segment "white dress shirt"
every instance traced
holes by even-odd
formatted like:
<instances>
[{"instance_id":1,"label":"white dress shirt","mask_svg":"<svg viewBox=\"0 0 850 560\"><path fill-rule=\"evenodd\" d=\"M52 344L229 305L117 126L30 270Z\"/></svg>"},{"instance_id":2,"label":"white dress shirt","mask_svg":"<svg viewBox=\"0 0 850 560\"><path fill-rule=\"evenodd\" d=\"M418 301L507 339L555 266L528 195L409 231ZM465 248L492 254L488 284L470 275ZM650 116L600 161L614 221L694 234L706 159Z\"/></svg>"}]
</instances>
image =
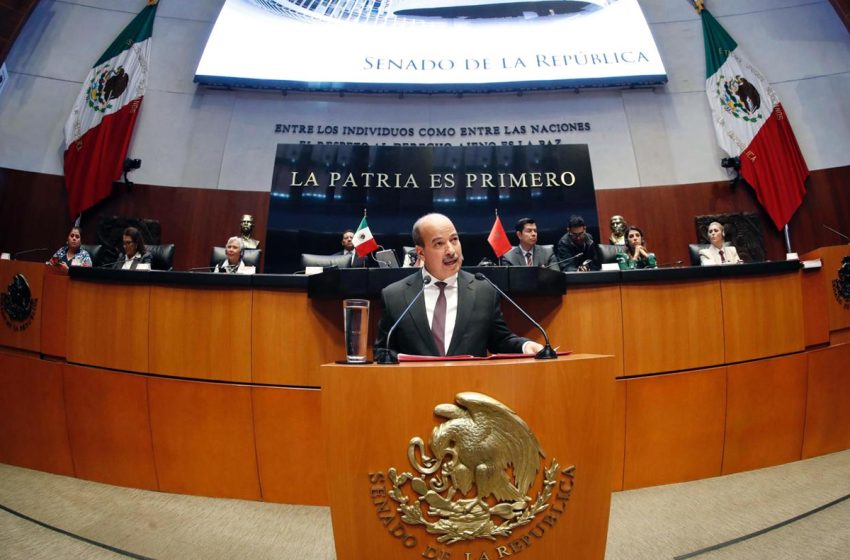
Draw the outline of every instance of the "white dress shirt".
<instances>
[{"instance_id":1,"label":"white dress shirt","mask_svg":"<svg viewBox=\"0 0 850 560\"><path fill-rule=\"evenodd\" d=\"M458 277L457 273L452 276L442 281L446 283L444 290L446 301L446 313L444 345L446 353L450 347L453 333L456 321L458 305L458 287L457 283ZM435 306L441 290L436 285L437 280L423 268L422 273L424 278L426 275L432 278L431 283L425 287L423 296L425 303L426 311L429 327L432 325Z\"/></svg>"}]
</instances>

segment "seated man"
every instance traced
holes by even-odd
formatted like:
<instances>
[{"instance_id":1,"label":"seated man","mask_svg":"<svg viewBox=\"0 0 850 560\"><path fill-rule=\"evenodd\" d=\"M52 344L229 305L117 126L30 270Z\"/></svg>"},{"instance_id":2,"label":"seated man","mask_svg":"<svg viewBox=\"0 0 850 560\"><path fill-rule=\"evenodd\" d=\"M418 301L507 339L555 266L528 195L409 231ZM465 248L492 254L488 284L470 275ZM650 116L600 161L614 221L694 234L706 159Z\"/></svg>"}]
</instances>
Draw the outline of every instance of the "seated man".
<instances>
[{"instance_id":1,"label":"seated man","mask_svg":"<svg viewBox=\"0 0 850 560\"><path fill-rule=\"evenodd\" d=\"M570 219L568 225L568 232L558 241L556 254L561 271L568 272L596 270L601 270L601 261L597 245L595 244L591 235L586 232L586 226L582 217L573 215Z\"/></svg>"},{"instance_id":2,"label":"seated man","mask_svg":"<svg viewBox=\"0 0 850 560\"><path fill-rule=\"evenodd\" d=\"M502 257L505 263L510 266L524 266L547 267L557 271L560 270L553 250L548 247L541 247L537 245L538 235L537 226L534 219L525 217L517 221L515 228L517 237L520 245L514 247Z\"/></svg>"},{"instance_id":3,"label":"seated man","mask_svg":"<svg viewBox=\"0 0 850 560\"><path fill-rule=\"evenodd\" d=\"M423 269L382 289L383 310L374 347L376 355L382 351L435 356L468 355L485 356L487 352L535 354L543 348L539 343L517 336L508 329L500 309L500 294L488 283L460 269L463 258L458 233L449 218L440 214L428 214L418 219L413 228L413 241L424 262ZM387 340L388 332L407 306L422 290L425 284L423 296L419 298L394 331L391 340ZM426 285L424 281L427 276L432 281Z\"/></svg>"},{"instance_id":4,"label":"seated man","mask_svg":"<svg viewBox=\"0 0 850 560\"><path fill-rule=\"evenodd\" d=\"M343 232L341 242L343 250L333 254L336 255L348 255L352 258L348 267L355 268L360 268L365 266L366 259L357 255L353 242L355 231L350 229L348 229Z\"/></svg>"}]
</instances>

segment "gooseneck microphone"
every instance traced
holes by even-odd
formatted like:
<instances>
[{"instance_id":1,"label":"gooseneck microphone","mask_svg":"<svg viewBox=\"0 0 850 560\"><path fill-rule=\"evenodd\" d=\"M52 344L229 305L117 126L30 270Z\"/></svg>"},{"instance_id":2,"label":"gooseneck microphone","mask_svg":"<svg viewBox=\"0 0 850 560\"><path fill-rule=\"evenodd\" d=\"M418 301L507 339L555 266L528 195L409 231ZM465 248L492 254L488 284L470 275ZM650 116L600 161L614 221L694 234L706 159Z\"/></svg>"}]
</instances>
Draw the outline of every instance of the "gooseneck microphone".
<instances>
[{"instance_id":1,"label":"gooseneck microphone","mask_svg":"<svg viewBox=\"0 0 850 560\"><path fill-rule=\"evenodd\" d=\"M557 354L551 346L548 335L541 325L535 320L520 306L485 275L479 272L475 274L476 280L483 280L490 284L497 292L506 299L530 321L543 335L545 342L544 348L535 355L535 359L557 359Z\"/></svg>"},{"instance_id":2,"label":"gooseneck microphone","mask_svg":"<svg viewBox=\"0 0 850 560\"><path fill-rule=\"evenodd\" d=\"M577 259L577 258L585 256L585 252L582 252L577 254L570 257L568 257L564 259L556 261L557 266L560 268L561 266L571 262ZM589 258L588 261L590 261Z\"/></svg>"},{"instance_id":3,"label":"gooseneck microphone","mask_svg":"<svg viewBox=\"0 0 850 560\"><path fill-rule=\"evenodd\" d=\"M200 271L211 271L215 269L217 265L213 265L215 266L197 267L187 269L187 271L191 272Z\"/></svg>"},{"instance_id":4,"label":"gooseneck microphone","mask_svg":"<svg viewBox=\"0 0 850 560\"><path fill-rule=\"evenodd\" d=\"M846 241L850 242L850 237L824 224L822 224L823 227L831 232L836 234L842 238Z\"/></svg>"},{"instance_id":5,"label":"gooseneck microphone","mask_svg":"<svg viewBox=\"0 0 850 560\"><path fill-rule=\"evenodd\" d=\"M398 364L398 357L392 353L390 349L390 338L396 328L412 307L422 296L426 287L429 285L432 279L426 274L423 279L423 285L421 289L402 312L388 331L384 348L375 349L376 354L375 359L376 363L381 364Z\"/></svg>"},{"instance_id":6,"label":"gooseneck microphone","mask_svg":"<svg viewBox=\"0 0 850 560\"><path fill-rule=\"evenodd\" d=\"M17 252L12 255L12 260L16 260L19 256L32 253L50 250L46 247L42 247L44 248L39 248L29 249Z\"/></svg>"}]
</instances>

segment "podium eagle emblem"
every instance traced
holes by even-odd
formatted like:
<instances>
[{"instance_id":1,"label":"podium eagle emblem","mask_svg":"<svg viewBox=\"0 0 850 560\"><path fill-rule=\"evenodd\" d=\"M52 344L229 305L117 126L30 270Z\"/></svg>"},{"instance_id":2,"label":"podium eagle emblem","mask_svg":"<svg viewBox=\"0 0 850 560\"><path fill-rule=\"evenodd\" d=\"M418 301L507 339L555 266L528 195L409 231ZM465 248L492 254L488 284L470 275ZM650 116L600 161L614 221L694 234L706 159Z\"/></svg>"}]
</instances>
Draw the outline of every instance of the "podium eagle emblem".
<instances>
[{"instance_id":1,"label":"podium eagle emblem","mask_svg":"<svg viewBox=\"0 0 850 560\"><path fill-rule=\"evenodd\" d=\"M455 403L436 405L433 414L445 420L433 429L428 447L420 436L411 438L408 448L408 459L415 472L399 472L394 468L388 469L388 478L392 485L387 494L397 503L402 522L411 525L423 525L428 533L438 535L437 541L448 544L480 538L494 540L500 536L509 536L514 529L530 523L537 514L547 509L558 479L560 467L553 458L547 467L541 469L546 456L537 438L525 421L506 405L484 394L472 392L463 392L456 395ZM575 466L562 471L568 482L566 489L563 482L558 489L559 499L566 500L572 488ZM534 498L529 495L541 470L543 474L540 487ZM408 485L416 496L409 495Z\"/></svg>"}]
</instances>

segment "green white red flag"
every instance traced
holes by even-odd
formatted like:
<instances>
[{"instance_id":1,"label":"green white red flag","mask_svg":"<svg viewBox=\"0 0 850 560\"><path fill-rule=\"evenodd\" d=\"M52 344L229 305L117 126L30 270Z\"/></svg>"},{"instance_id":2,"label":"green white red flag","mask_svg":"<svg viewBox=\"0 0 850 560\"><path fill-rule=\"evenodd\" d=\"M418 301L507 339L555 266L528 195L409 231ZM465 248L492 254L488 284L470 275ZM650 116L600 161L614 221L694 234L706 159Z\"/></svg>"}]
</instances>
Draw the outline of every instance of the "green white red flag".
<instances>
[{"instance_id":1,"label":"green white red flag","mask_svg":"<svg viewBox=\"0 0 850 560\"><path fill-rule=\"evenodd\" d=\"M364 257L373 251L377 250L378 246L370 230L365 216L364 216L355 232L353 242L357 256Z\"/></svg>"},{"instance_id":2,"label":"green white red flag","mask_svg":"<svg viewBox=\"0 0 850 560\"><path fill-rule=\"evenodd\" d=\"M500 258L512 248L511 243L507 236L499 217L497 215L487 240L495 252L497 258Z\"/></svg>"},{"instance_id":3,"label":"green white red flag","mask_svg":"<svg viewBox=\"0 0 850 560\"><path fill-rule=\"evenodd\" d=\"M805 195L805 181L809 173L784 109L764 76L752 65L735 42L707 10L701 9L706 60L706 90L720 147L730 156L740 158L740 174L756 193L759 201L778 229L782 229L800 206Z\"/></svg>"},{"instance_id":4,"label":"green white red flag","mask_svg":"<svg viewBox=\"0 0 850 560\"><path fill-rule=\"evenodd\" d=\"M70 215L75 216L110 195L113 181L120 177L135 124L148 81L152 31L158 0L148 0L148 4L119 35L93 66L85 80L74 107L65 126L65 139L64 170Z\"/></svg>"}]
</instances>

